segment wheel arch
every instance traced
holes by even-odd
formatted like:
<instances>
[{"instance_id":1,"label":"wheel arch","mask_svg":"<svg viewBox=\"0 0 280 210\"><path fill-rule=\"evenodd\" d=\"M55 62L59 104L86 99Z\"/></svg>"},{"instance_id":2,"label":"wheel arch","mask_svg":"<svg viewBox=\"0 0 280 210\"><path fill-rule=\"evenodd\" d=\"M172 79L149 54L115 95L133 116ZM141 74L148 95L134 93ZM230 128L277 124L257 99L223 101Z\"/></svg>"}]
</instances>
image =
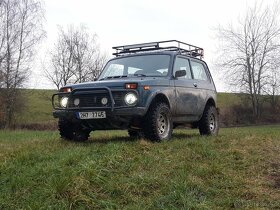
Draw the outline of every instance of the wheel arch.
<instances>
[{"instance_id":1,"label":"wheel arch","mask_svg":"<svg viewBox=\"0 0 280 210\"><path fill-rule=\"evenodd\" d=\"M216 107L216 103L214 99L211 97L209 98L207 99L209 100L207 100L203 109L203 111L200 116L199 119L200 120L202 118L203 114L204 113L207 106L212 106Z\"/></svg>"},{"instance_id":2,"label":"wheel arch","mask_svg":"<svg viewBox=\"0 0 280 210\"><path fill-rule=\"evenodd\" d=\"M206 106L212 106L216 107L216 102L215 101L211 96L207 101L204 108L204 110Z\"/></svg>"},{"instance_id":3,"label":"wheel arch","mask_svg":"<svg viewBox=\"0 0 280 210\"><path fill-rule=\"evenodd\" d=\"M148 108L149 107L156 102L163 102L167 104L169 108L171 108L169 99L168 98L164 93L160 92L156 93L155 93L153 97L151 99L149 103L149 104Z\"/></svg>"}]
</instances>

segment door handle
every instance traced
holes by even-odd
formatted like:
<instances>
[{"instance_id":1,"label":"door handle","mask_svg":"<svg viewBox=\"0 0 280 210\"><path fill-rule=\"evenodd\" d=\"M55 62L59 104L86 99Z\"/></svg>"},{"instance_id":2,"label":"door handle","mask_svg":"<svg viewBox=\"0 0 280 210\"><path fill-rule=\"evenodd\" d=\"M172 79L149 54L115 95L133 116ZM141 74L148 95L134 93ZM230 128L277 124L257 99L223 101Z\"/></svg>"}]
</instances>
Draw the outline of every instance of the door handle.
<instances>
[{"instance_id":1,"label":"door handle","mask_svg":"<svg viewBox=\"0 0 280 210\"><path fill-rule=\"evenodd\" d=\"M193 83L193 86L196 87L198 86L197 83Z\"/></svg>"}]
</instances>

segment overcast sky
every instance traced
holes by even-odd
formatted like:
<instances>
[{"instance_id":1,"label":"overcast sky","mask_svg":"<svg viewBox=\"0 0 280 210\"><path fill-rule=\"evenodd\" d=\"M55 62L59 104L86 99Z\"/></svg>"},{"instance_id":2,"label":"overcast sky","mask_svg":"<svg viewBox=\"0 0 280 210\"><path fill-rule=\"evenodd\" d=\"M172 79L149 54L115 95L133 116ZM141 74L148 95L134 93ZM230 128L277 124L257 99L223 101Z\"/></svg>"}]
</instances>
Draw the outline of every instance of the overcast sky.
<instances>
[{"instance_id":1,"label":"overcast sky","mask_svg":"<svg viewBox=\"0 0 280 210\"><path fill-rule=\"evenodd\" d=\"M239 16L242 16L248 6L253 5L256 0L181 0L121 0L45 0L46 18L46 27L47 37L41 45L36 59L37 63L33 75L34 75L29 84L30 88L55 88L43 76L40 64L45 58L47 49L51 48L56 40L57 30L57 25L66 26L70 24L85 24L88 28L90 32L97 34L101 49L111 55L112 53L111 47L119 45L175 39L205 48L205 60L208 64L215 80L218 91L223 91L227 90L222 78L219 74L219 70L214 68L215 51L217 50L217 44L218 40L214 40L215 34L214 28L220 24L224 25L237 20Z\"/></svg>"}]
</instances>

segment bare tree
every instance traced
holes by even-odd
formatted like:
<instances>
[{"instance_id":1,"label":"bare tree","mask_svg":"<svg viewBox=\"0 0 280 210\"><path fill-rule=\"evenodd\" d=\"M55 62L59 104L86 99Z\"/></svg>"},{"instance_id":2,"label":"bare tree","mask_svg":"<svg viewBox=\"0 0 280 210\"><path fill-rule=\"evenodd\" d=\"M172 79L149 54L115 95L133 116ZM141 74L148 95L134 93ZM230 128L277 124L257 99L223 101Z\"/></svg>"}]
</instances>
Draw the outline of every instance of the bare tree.
<instances>
[{"instance_id":1,"label":"bare tree","mask_svg":"<svg viewBox=\"0 0 280 210\"><path fill-rule=\"evenodd\" d=\"M1 0L0 7L1 18L0 25L0 57L2 58L0 64L0 73L2 80L2 97L4 100L4 123L6 127L10 126L14 118L15 111L18 110L17 101L19 93L18 88L22 87L23 83L28 79L30 67L30 64L34 56L36 44L44 37L45 33L43 27L44 10L40 1L32 0Z\"/></svg>"},{"instance_id":2,"label":"bare tree","mask_svg":"<svg viewBox=\"0 0 280 210\"><path fill-rule=\"evenodd\" d=\"M217 29L220 46L219 47L219 58L218 63L223 69L229 85L236 87L241 91L249 94L252 107L252 113L257 118L260 116L261 96L264 92L264 90L272 76L271 72L278 58L276 56L279 49L280 27L278 19L278 6L268 7L264 8L260 5L255 4L254 8L248 8L247 12L244 18L241 19L236 27L230 25L227 27L220 27ZM274 10L270 8L276 8Z\"/></svg>"},{"instance_id":3,"label":"bare tree","mask_svg":"<svg viewBox=\"0 0 280 210\"><path fill-rule=\"evenodd\" d=\"M103 53L102 53L99 51L97 51L94 56L93 62L89 69L89 80L91 80L91 81L98 77L100 74L108 59L107 55Z\"/></svg>"},{"instance_id":4,"label":"bare tree","mask_svg":"<svg viewBox=\"0 0 280 210\"><path fill-rule=\"evenodd\" d=\"M74 51L74 56L75 68L73 72L75 76L75 80L74 83L79 83L87 81L87 78L89 78L90 69L92 64L94 60L94 55L98 50L98 46L96 46L96 40L95 42L96 35L90 36L83 25L81 27L76 29L72 26L70 26L69 31L72 34Z\"/></svg>"},{"instance_id":5,"label":"bare tree","mask_svg":"<svg viewBox=\"0 0 280 210\"><path fill-rule=\"evenodd\" d=\"M4 60L6 56L6 52L4 48L5 34L5 26L4 24L0 24L0 89L3 85L4 79L2 68L3 59ZM5 20L5 15L4 17L5 12L4 7L4 1L0 0L0 23L3 23Z\"/></svg>"},{"instance_id":6,"label":"bare tree","mask_svg":"<svg viewBox=\"0 0 280 210\"><path fill-rule=\"evenodd\" d=\"M50 61L51 62L47 63L47 69L45 66L45 74L46 76L56 87L58 89L63 86L70 82L74 74L73 71L75 65L74 62L74 49L72 35L70 34L71 35L66 34L62 28L63 27L58 27L58 31L59 30L57 43L55 43L53 50L49 53L50 55Z\"/></svg>"},{"instance_id":7,"label":"bare tree","mask_svg":"<svg viewBox=\"0 0 280 210\"><path fill-rule=\"evenodd\" d=\"M58 28L58 39L50 53L50 62L45 69L46 76L58 89L63 86L69 83L79 83L88 81L92 81L94 78L98 76L105 63L106 59L105 54L102 54L96 40L97 35L91 35L85 26L75 27L71 24L65 31L60 25Z\"/></svg>"},{"instance_id":8,"label":"bare tree","mask_svg":"<svg viewBox=\"0 0 280 210\"><path fill-rule=\"evenodd\" d=\"M279 65L280 67L279 63L275 68L272 68L269 76L267 80L267 83L264 88L264 93L268 96L265 98L269 99L267 101L269 102L273 111L275 112L279 103L280 99L280 70Z\"/></svg>"}]
</instances>

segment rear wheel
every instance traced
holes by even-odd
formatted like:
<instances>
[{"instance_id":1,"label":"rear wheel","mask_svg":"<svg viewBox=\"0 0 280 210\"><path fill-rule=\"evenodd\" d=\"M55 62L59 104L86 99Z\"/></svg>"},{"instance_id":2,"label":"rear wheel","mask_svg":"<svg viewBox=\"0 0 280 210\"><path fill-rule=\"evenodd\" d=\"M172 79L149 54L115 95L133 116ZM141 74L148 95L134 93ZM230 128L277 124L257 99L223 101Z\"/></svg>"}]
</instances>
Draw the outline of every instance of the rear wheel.
<instances>
[{"instance_id":1,"label":"rear wheel","mask_svg":"<svg viewBox=\"0 0 280 210\"><path fill-rule=\"evenodd\" d=\"M152 104L148 111L144 120L144 129L143 129L145 137L153 141L158 141L169 140L171 137L172 132L173 128L172 117L170 110L167 104L162 102L158 102L160 103L156 103Z\"/></svg>"},{"instance_id":2,"label":"rear wheel","mask_svg":"<svg viewBox=\"0 0 280 210\"><path fill-rule=\"evenodd\" d=\"M219 119L217 110L215 106L206 106L202 117L200 121L199 122L199 130L201 135L217 135L219 130Z\"/></svg>"},{"instance_id":3,"label":"rear wheel","mask_svg":"<svg viewBox=\"0 0 280 210\"><path fill-rule=\"evenodd\" d=\"M85 141L88 139L90 132L90 131L82 129L79 125L76 125L66 120L60 119L59 118L58 124L60 135L62 139L67 140L81 141Z\"/></svg>"}]
</instances>

